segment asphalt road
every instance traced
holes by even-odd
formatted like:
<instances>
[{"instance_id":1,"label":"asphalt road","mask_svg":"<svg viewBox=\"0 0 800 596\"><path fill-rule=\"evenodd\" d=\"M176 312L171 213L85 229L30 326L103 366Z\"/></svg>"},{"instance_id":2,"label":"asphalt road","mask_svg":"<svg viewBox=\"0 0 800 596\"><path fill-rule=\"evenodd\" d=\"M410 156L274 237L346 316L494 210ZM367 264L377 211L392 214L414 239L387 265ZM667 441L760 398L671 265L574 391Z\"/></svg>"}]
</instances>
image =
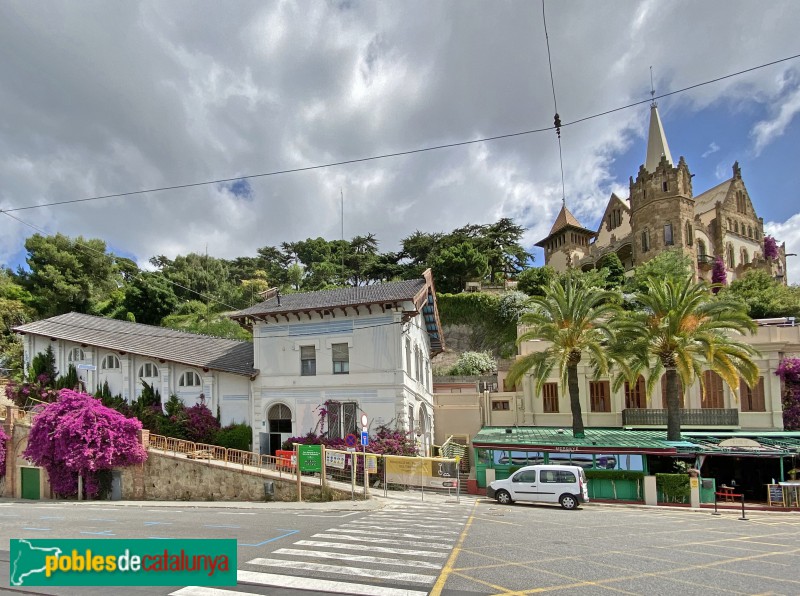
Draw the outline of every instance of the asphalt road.
<instances>
[{"instance_id":1,"label":"asphalt road","mask_svg":"<svg viewBox=\"0 0 800 596\"><path fill-rule=\"evenodd\" d=\"M387 596L464 596L549 593L583 596L606 594L668 595L799 594L800 514L749 512L747 521L739 521L739 512L727 511L717 518L709 512L670 508L636 508L591 504L572 512L552 506L521 505L501 506L489 500L414 499L382 501L376 509L363 508L330 510L323 503L307 509L248 506L240 508L147 505L139 507L100 504L0 502L0 546L6 547L8 538L237 538L238 542L239 585L215 591L184 586L149 588L9 588L9 550L0 550L0 594L174 594L178 596L231 596L244 593L295 596L329 593Z\"/></svg>"}]
</instances>

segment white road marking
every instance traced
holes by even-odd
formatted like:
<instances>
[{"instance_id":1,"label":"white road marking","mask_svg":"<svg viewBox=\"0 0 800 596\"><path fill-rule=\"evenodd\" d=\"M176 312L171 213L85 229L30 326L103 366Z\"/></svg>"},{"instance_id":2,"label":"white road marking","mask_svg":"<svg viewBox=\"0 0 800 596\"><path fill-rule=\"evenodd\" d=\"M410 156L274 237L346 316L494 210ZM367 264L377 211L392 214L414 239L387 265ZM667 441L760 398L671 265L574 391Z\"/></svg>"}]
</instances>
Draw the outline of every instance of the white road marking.
<instances>
[{"instance_id":1,"label":"white road marking","mask_svg":"<svg viewBox=\"0 0 800 596\"><path fill-rule=\"evenodd\" d=\"M392 525L388 526L382 525L376 525L368 521L353 521L343 525L350 527L355 526L361 528L370 528L378 530L384 530L391 531L404 530L412 528L419 528L423 529L427 532L438 534L443 534L460 535L459 531L439 529L433 529L444 527L442 526L429 526L426 524L409 524L402 526Z\"/></svg>"},{"instance_id":2,"label":"white road marking","mask_svg":"<svg viewBox=\"0 0 800 596\"><path fill-rule=\"evenodd\" d=\"M329 533L332 531L328 531L325 533L311 535L315 538L321 538L343 540L363 542L389 544L427 547L432 548L451 549L453 545L445 543L439 543L421 542L406 540L400 540L381 538L364 537Z\"/></svg>"},{"instance_id":3,"label":"white road marking","mask_svg":"<svg viewBox=\"0 0 800 596\"><path fill-rule=\"evenodd\" d=\"M305 556L310 557L337 560L350 561L388 565L418 567L430 569L440 569L442 565L426 561L378 557L335 552L304 550L287 548L283 548L275 551L271 554L278 555Z\"/></svg>"},{"instance_id":4,"label":"white road marking","mask_svg":"<svg viewBox=\"0 0 800 596\"><path fill-rule=\"evenodd\" d=\"M220 515L256 515L256 513L254 512L216 512Z\"/></svg>"},{"instance_id":5,"label":"white road marking","mask_svg":"<svg viewBox=\"0 0 800 596\"><path fill-rule=\"evenodd\" d=\"M244 592L208 587L189 586L171 593L169 596L241 596Z\"/></svg>"},{"instance_id":6,"label":"white road marking","mask_svg":"<svg viewBox=\"0 0 800 596\"><path fill-rule=\"evenodd\" d=\"M240 582L247 583L322 592L353 594L360 596L427 596L427 591L410 590L327 580L316 579L239 570L237 575ZM174 592L174 596L193 596L189 593Z\"/></svg>"},{"instance_id":7,"label":"white road marking","mask_svg":"<svg viewBox=\"0 0 800 596\"><path fill-rule=\"evenodd\" d=\"M294 543L294 545L301 546L312 546L346 550L363 551L379 553L429 557L440 558L446 558L450 554L428 551L383 547L368 545L306 540L302 540Z\"/></svg>"},{"instance_id":8,"label":"white road marking","mask_svg":"<svg viewBox=\"0 0 800 596\"><path fill-rule=\"evenodd\" d=\"M344 532L350 534L362 534L372 536L376 536L376 532L371 530L355 529L341 527L334 530L337 532ZM390 535L396 538L415 538L422 539L431 538L431 535L419 534L412 534L391 532Z\"/></svg>"},{"instance_id":9,"label":"white road marking","mask_svg":"<svg viewBox=\"0 0 800 596\"><path fill-rule=\"evenodd\" d=\"M333 518L339 518L346 517L358 514L360 512L348 512L348 513L328 515L314 514L295 513L296 516L305 517L310 517Z\"/></svg>"},{"instance_id":10,"label":"white road marking","mask_svg":"<svg viewBox=\"0 0 800 596\"><path fill-rule=\"evenodd\" d=\"M345 575L386 580L427 584L431 584L435 581L437 576L373 569L296 561L264 558L257 558L247 562L249 564L263 566L271 566L284 568L333 574Z\"/></svg>"}]
</instances>

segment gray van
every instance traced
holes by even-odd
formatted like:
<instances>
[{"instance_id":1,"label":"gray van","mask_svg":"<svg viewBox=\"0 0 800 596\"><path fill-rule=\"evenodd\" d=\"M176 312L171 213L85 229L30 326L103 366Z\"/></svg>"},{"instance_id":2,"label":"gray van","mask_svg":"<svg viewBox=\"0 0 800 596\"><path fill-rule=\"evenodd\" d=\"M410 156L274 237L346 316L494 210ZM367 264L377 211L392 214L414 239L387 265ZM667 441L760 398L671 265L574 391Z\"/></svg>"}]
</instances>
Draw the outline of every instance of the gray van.
<instances>
[{"instance_id":1,"label":"gray van","mask_svg":"<svg viewBox=\"0 0 800 596\"><path fill-rule=\"evenodd\" d=\"M558 503L565 509L575 509L578 505L589 501L587 480L583 469L579 466L565 465L535 465L524 467L513 473L509 478L492 482L487 488L487 497L496 499L500 504L509 504L515 501L543 503Z\"/></svg>"}]
</instances>

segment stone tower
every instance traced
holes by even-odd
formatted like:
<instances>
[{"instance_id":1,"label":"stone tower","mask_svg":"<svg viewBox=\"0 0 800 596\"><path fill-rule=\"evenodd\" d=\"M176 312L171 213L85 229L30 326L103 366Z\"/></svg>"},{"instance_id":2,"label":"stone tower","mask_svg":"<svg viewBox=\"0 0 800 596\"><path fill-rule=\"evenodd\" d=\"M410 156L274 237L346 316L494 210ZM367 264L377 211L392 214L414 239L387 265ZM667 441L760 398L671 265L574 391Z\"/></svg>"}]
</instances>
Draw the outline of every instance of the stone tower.
<instances>
[{"instance_id":1,"label":"stone tower","mask_svg":"<svg viewBox=\"0 0 800 596\"><path fill-rule=\"evenodd\" d=\"M633 265L638 266L664 250L679 248L695 261L694 234L693 230L695 210L692 188L691 175L683 157L674 166L655 101L651 105L650 122L646 160L639 170L636 179L630 178L630 203L633 256Z\"/></svg>"}]
</instances>

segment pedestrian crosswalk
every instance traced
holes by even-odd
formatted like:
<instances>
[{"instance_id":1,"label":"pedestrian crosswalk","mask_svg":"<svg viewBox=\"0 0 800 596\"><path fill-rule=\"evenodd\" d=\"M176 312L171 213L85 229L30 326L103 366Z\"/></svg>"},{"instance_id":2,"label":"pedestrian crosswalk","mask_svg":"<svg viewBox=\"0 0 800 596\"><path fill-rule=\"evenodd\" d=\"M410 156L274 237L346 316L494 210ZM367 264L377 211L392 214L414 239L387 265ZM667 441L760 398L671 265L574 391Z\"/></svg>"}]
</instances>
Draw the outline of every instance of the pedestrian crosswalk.
<instances>
[{"instance_id":1,"label":"pedestrian crosswalk","mask_svg":"<svg viewBox=\"0 0 800 596\"><path fill-rule=\"evenodd\" d=\"M468 518L468 507L438 503L391 503L382 509L311 535L270 552L267 556L240 561L237 577L239 584L247 584L250 595L253 587L297 589L315 593L348 594L367 596L427 596L447 560ZM170 596L233 596L245 593L232 588L208 588L189 586L172 592Z\"/></svg>"}]
</instances>

